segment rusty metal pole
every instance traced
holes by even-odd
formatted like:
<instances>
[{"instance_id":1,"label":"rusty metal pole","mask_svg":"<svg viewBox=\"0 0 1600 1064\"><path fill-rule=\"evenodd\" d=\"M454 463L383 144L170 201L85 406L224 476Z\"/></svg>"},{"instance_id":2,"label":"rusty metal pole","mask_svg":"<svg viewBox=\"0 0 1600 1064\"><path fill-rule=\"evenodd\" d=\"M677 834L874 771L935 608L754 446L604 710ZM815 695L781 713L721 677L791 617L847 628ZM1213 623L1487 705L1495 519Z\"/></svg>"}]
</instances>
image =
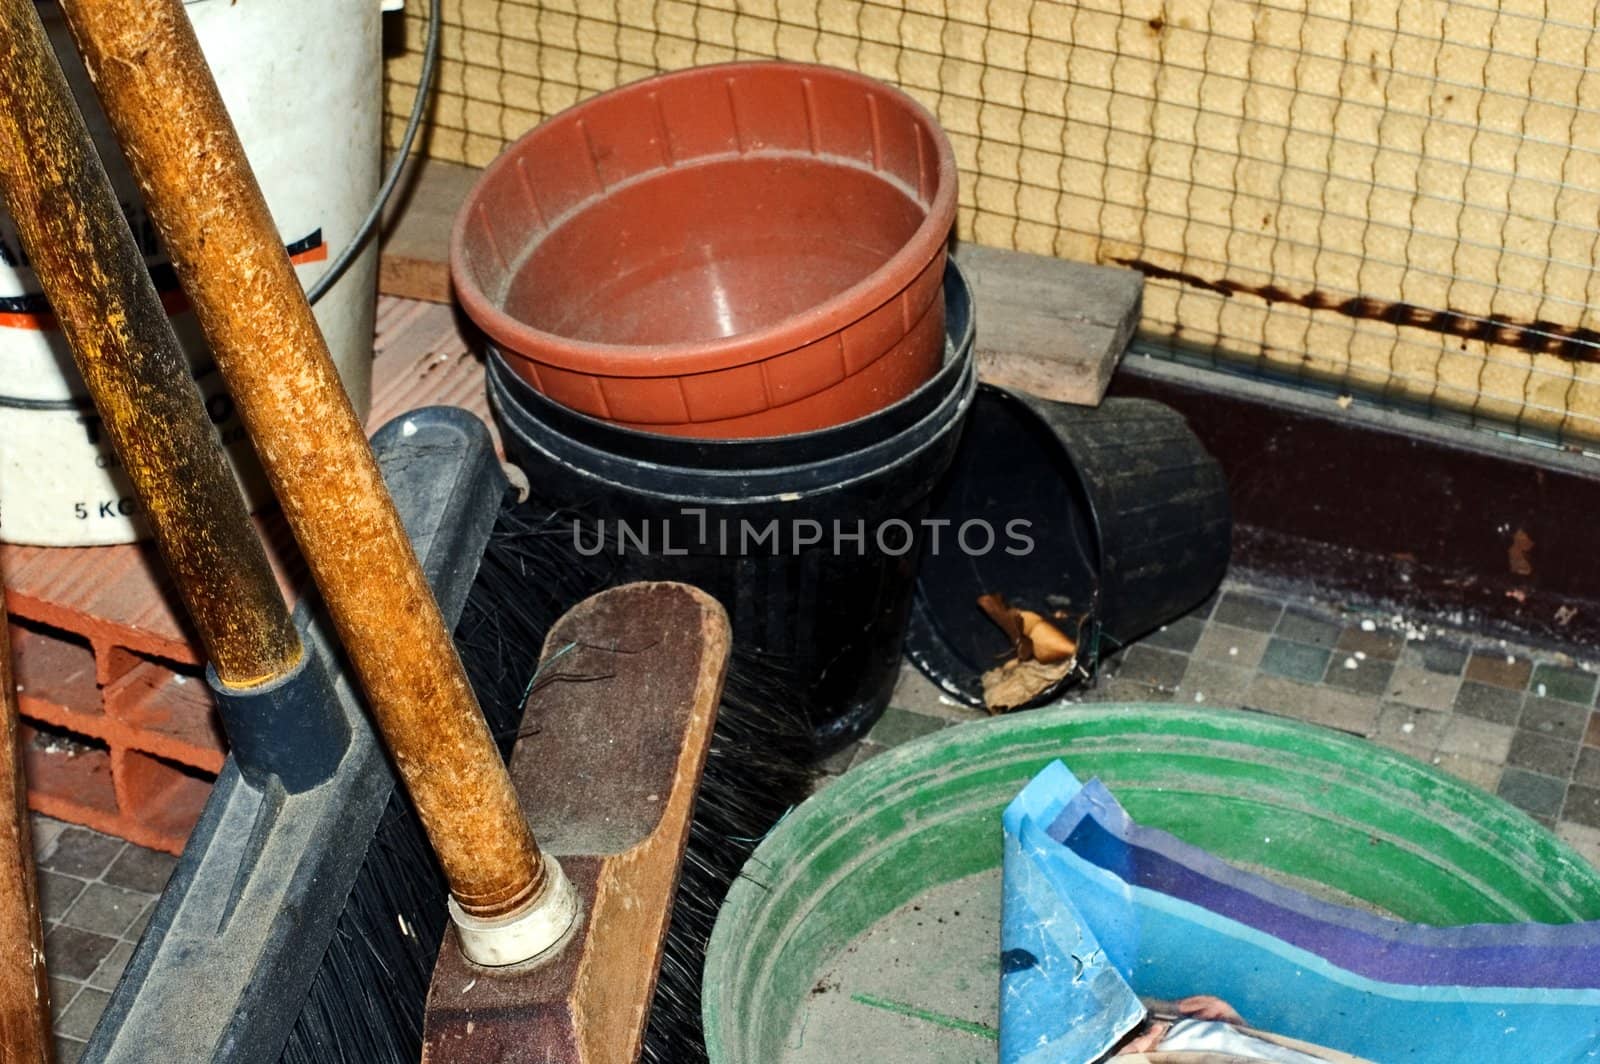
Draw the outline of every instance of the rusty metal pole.
<instances>
[{"instance_id":1,"label":"rusty metal pole","mask_svg":"<svg viewBox=\"0 0 1600 1064\"><path fill-rule=\"evenodd\" d=\"M202 399L31 0L0 0L0 199L16 223L23 244L126 471L136 487L159 548L219 677L232 687L247 688L286 672L303 656L300 643Z\"/></svg>"},{"instance_id":2,"label":"rusty metal pole","mask_svg":"<svg viewBox=\"0 0 1600 1064\"><path fill-rule=\"evenodd\" d=\"M0 591L0 1064L49 1064L52 1046L43 941L21 753L19 745L19 720L3 591Z\"/></svg>"},{"instance_id":3,"label":"rusty metal pole","mask_svg":"<svg viewBox=\"0 0 1600 1064\"><path fill-rule=\"evenodd\" d=\"M458 924L513 921L558 899L575 904L557 866L543 858L532 836L447 631L312 314L180 0L67 0L62 6L106 112L131 164L154 220L360 679L450 884Z\"/></svg>"}]
</instances>

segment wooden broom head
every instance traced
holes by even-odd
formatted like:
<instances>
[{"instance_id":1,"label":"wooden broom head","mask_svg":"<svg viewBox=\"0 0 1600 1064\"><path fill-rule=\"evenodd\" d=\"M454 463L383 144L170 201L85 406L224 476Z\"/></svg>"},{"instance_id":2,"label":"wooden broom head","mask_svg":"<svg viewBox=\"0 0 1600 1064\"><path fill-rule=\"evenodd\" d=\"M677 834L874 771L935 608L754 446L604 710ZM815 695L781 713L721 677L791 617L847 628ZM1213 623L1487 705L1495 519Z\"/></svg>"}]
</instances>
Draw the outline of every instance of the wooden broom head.
<instances>
[{"instance_id":1,"label":"wooden broom head","mask_svg":"<svg viewBox=\"0 0 1600 1064\"><path fill-rule=\"evenodd\" d=\"M695 588L676 583L638 583L607 590L576 605L551 630L510 765L519 800L548 852L559 857L582 902L582 912L564 948L546 963L499 969L479 967L463 958L455 932L446 935L430 990L424 1052L426 1064L468 1064L505 1060L598 1064L632 1061L639 1054L692 815L725 675L731 637L725 612L714 599Z\"/></svg>"}]
</instances>

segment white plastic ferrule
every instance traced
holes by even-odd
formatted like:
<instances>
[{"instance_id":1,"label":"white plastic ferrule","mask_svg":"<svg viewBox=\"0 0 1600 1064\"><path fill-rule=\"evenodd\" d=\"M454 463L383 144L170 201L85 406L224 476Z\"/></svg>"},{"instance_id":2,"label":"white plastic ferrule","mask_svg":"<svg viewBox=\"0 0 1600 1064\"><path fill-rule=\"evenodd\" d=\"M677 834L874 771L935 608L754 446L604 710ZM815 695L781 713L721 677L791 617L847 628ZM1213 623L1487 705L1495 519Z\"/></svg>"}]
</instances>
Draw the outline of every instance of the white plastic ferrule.
<instances>
[{"instance_id":1,"label":"white plastic ferrule","mask_svg":"<svg viewBox=\"0 0 1600 1064\"><path fill-rule=\"evenodd\" d=\"M467 913L451 897L448 902L448 912L457 930L462 952L469 961L484 967L501 967L533 961L561 946L578 918L580 905L576 892L555 859L545 853L546 884L540 896L521 910L500 917L480 918Z\"/></svg>"}]
</instances>

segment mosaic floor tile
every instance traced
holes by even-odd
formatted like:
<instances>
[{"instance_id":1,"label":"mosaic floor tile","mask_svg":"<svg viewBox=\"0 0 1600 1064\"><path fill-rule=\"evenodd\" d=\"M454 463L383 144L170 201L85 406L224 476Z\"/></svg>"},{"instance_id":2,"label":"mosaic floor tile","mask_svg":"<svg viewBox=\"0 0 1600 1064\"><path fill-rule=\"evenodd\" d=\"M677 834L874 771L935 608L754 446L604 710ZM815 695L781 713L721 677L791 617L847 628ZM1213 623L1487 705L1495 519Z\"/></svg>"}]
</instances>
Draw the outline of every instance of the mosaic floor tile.
<instances>
[{"instance_id":1,"label":"mosaic floor tile","mask_svg":"<svg viewBox=\"0 0 1600 1064\"><path fill-rule=\"evenodd\" d=\"M85 986L54 1026L57 1033L64 1037L87 1040L101 1016L109 996L106 992Z\"/></svg>"},{"instance_id":2,"label":"mosaic floor tile","mask_svg":"<svg viewBox=\"0 0 1600 1064\"><path fill-rule=\"evenodd\" d=\"M1380 708L1375 701L1331 689L1324 686L1304 684L1264 673L1256 676L1247 690L1244 700L1245 707L1288 716L1342 731L1364 736L1372 733L1377 723Z\"/></svg>"},{"instance_id":3,"label":"mosaic floor tile","mask_svg":"<svg viewBox=\"0 0 1600 1064\"><path fill-rule=\"evenodd\" d=\"M58 1018L68 1007L81 989L81 985L77 982L64 979L52 973L49 978L50 1009L53 1020Z\"/></svg>"},{"instance_id":4,"label":"mosaic floor tile","mask_svg":"<svg viewBox=\"0 0 1600 1064\"><path fill-rule=\"evenodd\" d=\"M119 941L94 973L87 981L87 985L106 991L113 990L133 953L134 944L124 941Z\"/></svg>"},{"instance_id":5,"label":"mosaic floor tile","mask_svg":"<svg viewBox=\"0 0 1600 1064\"><path fill-rule=\"evenodd\" d=\"M1146 636L1140 641L1142 645L1184 653L1191 652L1206 628L1205 620L1191 615L1179 619Z\"/></svg>"},{"instance_id":6,"label":"mosaic floor tile","mask_svg":"<svg viewBox=\"0 0 1600 1064\"><path fill-rule=\"evenodd\" d=\"M943 720L890 706L867 735L867 741L886 747L892 747L941 729L946 725Z\"/></svg>"},{"instance_id":7,"label":"mosaic floor tile","mask_svg":"<svg viewBox=\"0 0 1600 1064\"><path fill-rule=\"evenodd\" d=\"M90 884L62 918L61 924L117 938L125 933L150 903L148 893L129 891L99 882Z\"/></svg>"},{"instance_id":8,"label":"mosaic floor tile","mask_svg":"<svg viewBox=\"0 0 1600 1064\"><path fill-rule=\"evenodd\" d=\"M1384 696L1389 700L1419 707L1441 711L1450 710L1460 689L1460 681L1454 677L1402 664L1396 667Z\"/></svg>"},{"instance_id":9,"label":"mosaic floor tile","mask_svg":"<svg viewBox=\"0 0 1600 1064\"><path fill-rule=\"evenodd\" d=\"M1170 651L1139 644L1130 648L1122 654L1115 670L1115 677L1124 681L1162 688L1175 688L1180 683L1188 662L1187 656Z\"/></svg>"},{"instance_id":10,"label":"mosaic floor tile","mask_svg":"<svg viewBox=\"0 0 1600 1064\"><path fill-rule=\"evenodd\" d=\"M1503 764L1508 755L1515 730L1510 726L1454 714L1446 724L1440 739L1439 748L1442 753L1453 753Z\"/></svg>"},{"instance_id":11,"label":"mosaic floor tile","mask_svg":"<svg viewBox=\"0 0 1600 1064\"><path fill-rule=\"evenodd\" d=\"M1519 728L1515 733L1506 760L1509 765L1565 779L1570 779L1577 759L1578 746L1576 742L1557 739Z\"/></svg>"},{"instance_id":12,"label":"mosaic floor tile","mask_svg":"<svg viewBox=\"0 0 1600 1064\"><path fill-rule=\"evenodd\" d=\"M1196 646L1194 656L1234 666L1255 669L1260 663L1269 642L1269 634L1215 622L1208 625Z\"/></svg>"},{"instance_id":13,"label":"mosaic floor tile","mask_svg":"<svg viewBox=\"0 0 1600 1064\"><path fill-rule=\"evenodd\" d=\"M1593 747L1585 746L1580 749L1578 760L1573 773L1574 782L1590 786L1600 787L1600 750Z\"/></svg>"},{"instance_id":14,"label":"mosaic floor tile","mask_svg":"<svg viewBox=\"0 0 1600 1064\"><path fill-rule=\"evenodd\" d=\"M1574 783L1569 789L1562 815L1564 819L1592 828L1600 829L1600 787Z\"/></svg>"},{"instance_id":15,"label":"mosaic floor tile","mask_svg":"<svg viewBox=\"0 0 1600 1064\"><path fill-rule=\"evenodd\" d=\"M1431 672L1460 677L1470 656L1464 647L1448 644L1436 638L1407 645L1403 657L1404 663L1419 667Z\"/></svg>"},{"instance_id":16,"label":"mosaic floor tile","mask_svg":"<svg viewBox=\"0 0 1600 1064\"><path fill-rule=\"evenodd\" d=\"M1239 591L1228 591L1219 600L1211 616L1211 621L1262 632L1272 632L1283 611L1283 602Z\"/></svg>"},{"instance_id":17,"label":"mosaic floor tile","mask_svg":"<svg viewBox=\"0 0 1600 1064\"><path fill-rule=\"evenodd\" d=\"M1562 700L1589 706L1594 703L1597 687L1600 683L1600 677L1582 670L1550 664L1540 664L1535 667L1528 684L1529 691L1539 696Z\"/></svg>"},{"instance_id":18,"label":"mosaic floor tile","mask_svg":"<svg viewBox=\"0 0 1600 1064\"><path fill-rule=\"evenodd\" d=\"M1569 820L1563 820L1556 828L1558 836L1571 845L1586 859L1593 865L1600 867L1600 828L1575 823Z\"/></svg>"},{"instance_id":19,"label":"mosaic floor tile","mask_svg":"<svg viewBox=\"0 0 1600 1064\"><path fill-rule=\"evenodd\" d=\"M33 849L36 857L41 857L53 850L61 834L69 827L66 823L34 812L30 817L30 831Z\"/></svg>"},{"instance_id":20,"label":"mosaic floor tile","mask_svg":"<svg viewBox=\"0 0 1600 1064\"><path fill-rule=\"evenodd\" d=\"M1548 698L1541 698L1530 693L1525 698L1523 711L1518 723L1519 728L1576 743L1582 741L1592 712L1587 707Z\"/></svg>"},{"instance_id":21,"label":"mosaic floor tile","mask_svg":"<svg viewBox=\"0 0 1600 1064\"><path fill-rule=\"evenodd\" d=\"M1297 607L1290 606L1285 608L1274 634L1281 638L1326 649L1334 648L1340 636L1343 627L1336 621L1320 613L1311 613Z\"/></svg>"},{"instance_id":22,"label":"mosaic floor tile","mask_svg":"<svg viewBox=\"0 0 1600 1064\"><path fill-rule=\"evenodd\" d=\"M1445 713L1394 703L1381 706L1374 737L1379 740L1388 737L1398 742L1419 747L1430 755L1439 748L1445 729L1451 718Z\"/></svg>"},{"instance_id":23,"label":"mosaic floor tile","mask_svg":"<svg viewBox=\"0 0 1600 1064\"><path fill-rule=\"evenodd\" d=\"M1254 674L1252 670L1210 660L1195 658L1190 661L1179 686L1179 693L1185 696L1179 701L1192 701L1206 704L1227 706L1240 704Z\"/></svg>"},{"instance_id":24,"label":"mosaic floor tile","mask_svg":"<svg viewBox=\"0 0 1600 1064\"><path fill-rule=\"evenodd\" d=\"M1461 754L1440 752L1431 759L1432 766L1488 793L1496 793L1504 765Z\"/></svg>"},{"instance_id":25,"label":"mosaic floor tile","mask_svg":"<svg viewBox=\"0 0 1600 1064\"><path fill-rule=\"evenodd\" d=\"M1261 663L1261 672L1309 684L1317 684L1323 680L1330 658L1329 650L1288 640L1275 636L1268 644Z\"/></svg>"},{"instance_id":26,"label":"mosaic floor tile","mask_svg":"<svg viewBox=\"0 0 1600 1064\"><path fill-rule=\"evenodd\" d=\"M103 880L108 884L130 890L154 894L162 890L177 862L177 858L167 854L130 846L116 859L103 875Z\"/></svg>"},{"instance_id":27,"label":"mosaic floor tile","mask_svg":"<svg viewBox=\"0 0 1600 1064\"><path fill-rule=\"evenodd\" d=\"M116 945L117 939L63 925L57 925L45 934L45 951L48 970L52 975L81 982L91 976Z\"/></svg>"},{"instance_id":28,"label":"mosaic floor tile","mask_svg":"<svg viewBox=\"0 0 1600 1064\"><path fill-rule=\"evenodd\" d=\"M1403 636L1394 632L1380 629L1366 630L1357 624L1347 626L1342 630L1335 649L1351 656L1359 652L1374 660L1394 662L1406 645Z\"/></svg>"},{"instance_id":29,"label":"mosaic floor tile","mask_svg":"<svg viewBox=\"0 0 1600 1064\"><path fill-rule=\"evenodd\" d=\"M1504 725L1514 725L1520 718L1524 695L1520 692L1475 682L1463 682L1454 702L1455 711L1464 715Z\"/></svg>"},{"instance_id":30,"label":"mosaic floor tile","mask_svg":"<svg viewBox=\"0 0 1600 1064\"><path fill-rule=\"evenodd\" d=\"M1376 659L1369 656L1360 659L1353 654L1336 649L1329 663L1323 681L1328 686L1358 694L1374 697L1382 696L1388 689L1395 670L1395 662Z\"/></svg>"},{"instance_id":31,"label":"mosaic floor tile","mask_svg":"<svg viewBox=\"0 0 1600 1064\"><path fill-rule=\"evenodd\" d=\"M87 885L84 880L41 869L36 872L42 919L48 923L58 921L74 903Z\"/></svg>"},{"instance_id":32,"label":"mosaic floor tile","mask_svg":"<svg viewBox=\"0 0 1600 1064\"><path fill-rule=\"evenodd\" d=\"M1532 663L1526 658L1491 650L1472 652L1466 666L1465 675L1468 680L1519 691L1525 689L1532 672Z\"/></svg>"},{"instance_id":33,"label":"mosaic floor tile","mask_svg":"<svg viewBox=\"0 0 1600 1064\"><path fill-rule=\"evenodd\" d=\"M1563 780L1514 767L1507 767L1502 776L1497 793L1513 805L1532 815L1554 817L1561 809L1567 786Z\"/></svg>"},{"instance_id":34,"label":"mosaic floor tile","mask_svg":"<svg viewBox=\"0 0 1600 1064\"><path fill-rule=\"evenodd\" d=\"M85 828L74 826L66 829L59 835L53 850L40 861L41 866L50 870L84 879L97 879L127 845L121 840L102 835Z\"/></svg>"}]
</instances>

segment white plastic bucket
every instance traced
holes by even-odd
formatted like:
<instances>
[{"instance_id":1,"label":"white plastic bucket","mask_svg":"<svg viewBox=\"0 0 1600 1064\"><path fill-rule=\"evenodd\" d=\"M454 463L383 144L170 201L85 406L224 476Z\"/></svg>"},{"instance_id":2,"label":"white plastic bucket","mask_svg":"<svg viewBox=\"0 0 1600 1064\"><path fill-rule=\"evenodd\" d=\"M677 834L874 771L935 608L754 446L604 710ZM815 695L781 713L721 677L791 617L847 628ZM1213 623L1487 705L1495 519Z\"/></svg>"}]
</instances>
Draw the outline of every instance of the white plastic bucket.
<instances>
[{"instance_id":1,"label":"white plastic bucket","mask_svg":"<svg viewBox=\"0 0 1600 1064\"><path fill-rule=\"evenodd\" d=\"M381 163L381 0L186 0L186 8L302 282L308 289L347 247L377 194ZM0 212L0 540L41 545L81 545L131 542L146 534L130 484L120 470L60 332L55 329L10 219ZM214 421L256 503L267 497L236 412L156 238L132 179L97 102L54 0L39 0L38 7L185 348ZM361 414L368 409L378 260L376 239L314 308L348 393Z\"/></svg>"}]
</instances>

